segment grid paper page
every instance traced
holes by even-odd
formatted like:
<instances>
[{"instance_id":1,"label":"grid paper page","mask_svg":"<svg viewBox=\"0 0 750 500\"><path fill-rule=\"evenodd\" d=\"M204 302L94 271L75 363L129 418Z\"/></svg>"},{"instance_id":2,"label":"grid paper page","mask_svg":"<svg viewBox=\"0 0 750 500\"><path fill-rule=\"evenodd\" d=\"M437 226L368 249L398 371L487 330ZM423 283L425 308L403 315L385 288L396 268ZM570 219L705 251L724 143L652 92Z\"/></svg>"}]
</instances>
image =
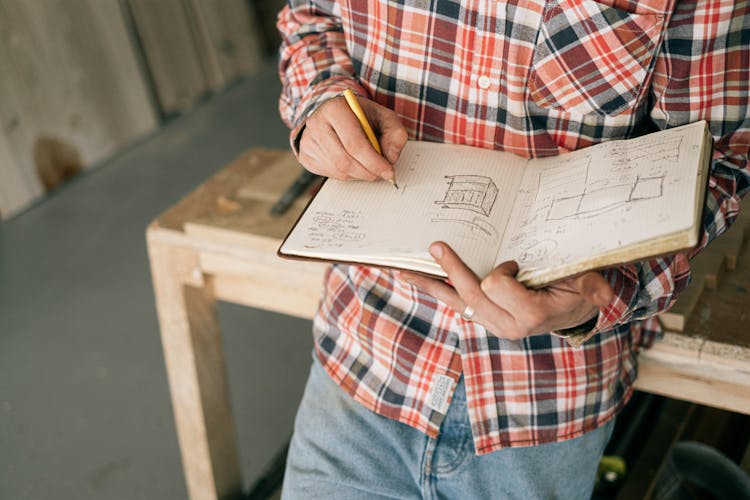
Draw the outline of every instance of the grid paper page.
<instances>
[{"instance_id":1,"label":"grid paper page","mask_svg":"<svg viewBox=\"0 0 750 500\"><path fill-rule=\"evenodd\" d=\"M433 262L428 252L429 244L437 240L446 241L478 275L483 276L490 270L515 197L526 160L510 154L461 146L411 141L405 147L395 168L399 189L384 181L370 182L328 180L311 204L282 248L282 252L335 260L354 261L375 256L387 256L372 260L382 265L419 269L419 262Z\"/></svg>"}]
</instances>

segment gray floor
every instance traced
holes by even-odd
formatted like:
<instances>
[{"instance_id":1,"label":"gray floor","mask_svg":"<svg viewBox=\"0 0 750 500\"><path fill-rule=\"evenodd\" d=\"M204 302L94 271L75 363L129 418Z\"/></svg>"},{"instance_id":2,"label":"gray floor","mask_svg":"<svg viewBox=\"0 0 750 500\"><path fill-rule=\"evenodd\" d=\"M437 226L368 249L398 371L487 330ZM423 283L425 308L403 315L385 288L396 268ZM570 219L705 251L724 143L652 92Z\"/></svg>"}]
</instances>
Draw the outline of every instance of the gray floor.
<instances>
[{"instance_id":1,"label":"gray floor","mask_svg":"<svg viewBox=\"0 0 750 500\"><path fill-rule=\"evenodd\" d=\"M256 77L244 81L87 174L70 183L27 212L0 225L0 499L182 499L186 496L159 338L143 232L148 222L211 174L247 148L258 145L287 148L287 135L276 109L279 86L272 62ZM220 311L245 484L250 486L288 436L310 362L310 322L222 303Z\"/></svg>"}]
</instances>

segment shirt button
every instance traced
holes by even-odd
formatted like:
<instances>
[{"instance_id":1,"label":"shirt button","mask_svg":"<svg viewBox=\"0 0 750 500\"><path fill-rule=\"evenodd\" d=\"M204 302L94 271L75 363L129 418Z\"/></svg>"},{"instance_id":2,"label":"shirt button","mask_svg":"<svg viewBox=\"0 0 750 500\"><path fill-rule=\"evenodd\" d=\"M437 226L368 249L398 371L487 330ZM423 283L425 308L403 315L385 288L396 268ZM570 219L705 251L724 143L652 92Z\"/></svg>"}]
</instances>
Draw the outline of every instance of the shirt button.
<instances>
[{"instance_id":1,"label":"shirt button","mask_svg":"<svg viewBox=\"0 0 750 500\"><path fill-rule=\"evenodd\" d=\"M477 81L477 85L482 89L488 89L491 85L491 81L489 77L485 75L483 75L479 77Z\"/></svg>"}]
</instances>

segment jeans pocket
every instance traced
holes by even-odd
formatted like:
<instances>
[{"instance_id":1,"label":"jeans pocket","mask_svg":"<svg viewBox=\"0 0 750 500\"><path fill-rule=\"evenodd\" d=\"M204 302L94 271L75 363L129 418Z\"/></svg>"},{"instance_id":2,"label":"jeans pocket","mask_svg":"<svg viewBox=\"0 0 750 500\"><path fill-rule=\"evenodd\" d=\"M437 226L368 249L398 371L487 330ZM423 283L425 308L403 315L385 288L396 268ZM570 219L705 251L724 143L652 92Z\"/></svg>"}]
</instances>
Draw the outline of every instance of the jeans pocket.
<instances>
[{"instance_id":1,"label":"jeans pocket","mask_svg":"<svg viewBox=\"0 0 750 500\"><path fill-rule=\"evenodd\" d=\"M592 0L554 0L546 3L541 27L535 48L529 82L530 97L539 107L577 114L591 114L615 116L638 106L643 99L665 28L665 20L672 1L665 2L664 11L632 12Z\"/></svg>"}]
</instances>

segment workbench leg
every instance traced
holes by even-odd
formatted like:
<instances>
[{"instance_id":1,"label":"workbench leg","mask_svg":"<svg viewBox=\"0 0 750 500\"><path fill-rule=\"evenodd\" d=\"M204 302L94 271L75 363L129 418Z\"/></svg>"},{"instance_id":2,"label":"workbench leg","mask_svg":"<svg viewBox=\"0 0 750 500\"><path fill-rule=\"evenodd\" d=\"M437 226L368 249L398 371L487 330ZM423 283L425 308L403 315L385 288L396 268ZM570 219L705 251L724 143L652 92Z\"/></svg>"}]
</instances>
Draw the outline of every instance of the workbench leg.
<instances>
[{"instance_id":1,"label":"workbench leg","mask_svg":"<svg viewBox=\"0 0 750 500\"><path fill-rule=\"evenodd\" d=\"M196 500L216 500L241 496L242 484L221 339L216 306L210 279L205 280L198 266L198 255L189 248L180 248L161 236L158 230L150 231L148 235L149 253L164 354L184 471L190 498Z\"/></svg>"}]
</instances>

